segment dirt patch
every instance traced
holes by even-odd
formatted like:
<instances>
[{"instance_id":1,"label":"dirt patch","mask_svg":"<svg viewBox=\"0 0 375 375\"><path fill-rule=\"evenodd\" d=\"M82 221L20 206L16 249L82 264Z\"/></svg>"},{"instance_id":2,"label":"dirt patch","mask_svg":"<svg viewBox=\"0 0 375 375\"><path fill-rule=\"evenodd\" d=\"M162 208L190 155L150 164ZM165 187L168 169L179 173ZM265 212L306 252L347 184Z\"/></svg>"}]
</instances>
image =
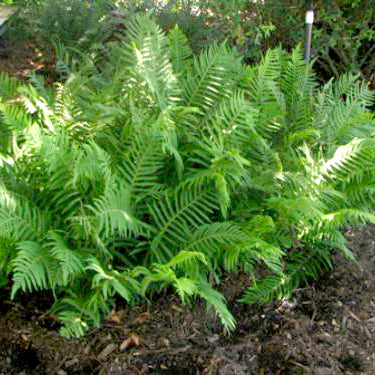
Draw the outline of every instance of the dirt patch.
<instances>
[{"instance_id":1,"label":"dirt patch","mask_svg":"<svg viewBox=\"0 0 375 375\"><path fill-rule=\"evenodd\" d=\"M198 302L190 308L181 305L176 297L159 298L132 308L118 306L107 318L101 330L94 329L83 339L68 340L57 336L57 323L42 310L49 302L49 295L38 295L17 304L8 302L4 294L0 308L0 374L181 374L223 375L236 374L314 374L320 375L359 374L375 374L375 355L373 338L375 334L375 264L374 260L375 242L375 228L366 228L356 232L348 231L347 236L351 247L359 259L358 264L351 264L337 254L335 271L325 275L311 287L297 290L294 300L260 307L240 305L232 301L231 307L238 321L237 331L229 336L224 335L216 318ZM237 280L237 291L242 290L243 282L240 276L228 275L223 286L228 292L228 297L233 298Z\"/></svg>"},{"instance_id":2,"label":"dirt patch","mask_svg":"<svg viewBox=\"0 0 375 375\"><path fill-rule=\"evenodd\" d=\"M24 40L22 41L11 41L4 39L0 39L0 72L4 71L21 80L24 80L28 77L35 71L45 75L48 83L52 82L53 76L49 77L53 73L54 59L54 54L45 50L41 50L31 41Z\"/></svg>"}]
</instances>

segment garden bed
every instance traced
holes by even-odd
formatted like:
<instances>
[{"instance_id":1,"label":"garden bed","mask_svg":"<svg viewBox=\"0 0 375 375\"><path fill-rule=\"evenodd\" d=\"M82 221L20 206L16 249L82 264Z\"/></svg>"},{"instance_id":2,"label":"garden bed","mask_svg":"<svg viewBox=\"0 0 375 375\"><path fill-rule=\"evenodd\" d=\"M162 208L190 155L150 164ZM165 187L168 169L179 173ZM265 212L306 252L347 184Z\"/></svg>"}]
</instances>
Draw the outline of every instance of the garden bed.
<instances>
[{"instance_id":1,"label":"garden bed","mask_svg":"<svg viewBox=\"0 0 375 375\"><path fill-rule=\"evenodd\" d=\"M325 275L311 287L298 290L294 300L288 303L260 307L241 305L232 302L245 281L237 275L228 275L223 286L238 322L237 331L229 336L224 335L213 314L207 312L199 302L194 308L183 307L175 297L161 297L147 303L142 303L131 309L120 305L108 316L102 329L92 331L83 339L68 340L57 335L57 324L45 312L49 302L48 296L42 295L25 298L20 302L11 304L3 294L0 313L0 374L161 374L329 374L373 374L375 370L375 355L373 338L375 333L375 264L374 259L375 229L368 228L347 234L351 247L360 260L357 265L351 264L338 255L334 272Z\"/></svg>"}]
</instances>

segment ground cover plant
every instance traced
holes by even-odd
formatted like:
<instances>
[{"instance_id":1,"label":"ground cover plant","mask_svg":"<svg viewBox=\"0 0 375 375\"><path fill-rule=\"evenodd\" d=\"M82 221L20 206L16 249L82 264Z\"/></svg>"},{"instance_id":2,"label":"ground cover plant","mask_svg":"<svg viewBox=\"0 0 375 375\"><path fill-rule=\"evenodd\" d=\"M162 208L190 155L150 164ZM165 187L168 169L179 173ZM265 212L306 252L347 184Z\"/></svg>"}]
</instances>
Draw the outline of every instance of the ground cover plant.
<instances>
[{"instance_id":1,"label":"ground cover plant","mask_svg":"<svg viewBox=\"0 0 375 375\"><path fill-rule=\"evenodd\" d=\"M373 200L374 160L373 117L367 110L375 95L354 75L344 75L336 82L330 81L320 90L310 68L304 64L300 47L289 54L280 49L268 50L260 65L252 67L242 65L240 56L222 44L212 45L198 55L193 55L186 36L176 27L166 35L148 16L137 16L128 21L125 40L97 46L83 56L79 66L68 65L65 82L46 89L41 78L33 75L30 85L23 85L1 74L1 119L0 269L3 283L12 282L12 297L39 290L52 290L55 301L51 310L64 325L60 332L65 336L82 335L90 325L98 326L112 307L116 295L131 303L172 285L183 303L199 297L214 309L227 332L234 329L235 321L217 288L223 271L245 271L253 281L241 298L242 303L261 303L288 297L297 286L319 276L321 269L330 269L332 254L336 249L353 258L342 233L344 226L375 221L370 209Z\"/></svg>"}]
</instances>

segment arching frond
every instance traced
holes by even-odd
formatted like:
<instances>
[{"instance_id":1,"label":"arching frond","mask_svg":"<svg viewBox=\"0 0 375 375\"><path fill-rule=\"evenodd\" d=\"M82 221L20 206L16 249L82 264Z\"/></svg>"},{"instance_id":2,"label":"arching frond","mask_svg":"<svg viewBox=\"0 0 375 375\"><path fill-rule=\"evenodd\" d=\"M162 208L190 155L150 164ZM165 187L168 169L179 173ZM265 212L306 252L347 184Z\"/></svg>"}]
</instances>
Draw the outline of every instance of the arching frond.
<instances>
[{"instance_id":1,"label":"arching frond","mask_svg":"<svg viewBox=\"0 0 375 375\"><path fill-rule=\"evenodd\" d=\"M173 70L173 66L170 60L169 50L167 47L168 39L157 25L146 16L142 17L138 16L128 23L128 35L130 38L132 52L134 56L134 61L129 71L130 75L138 82L138 87L146 86L145 96L152 98L153 105L161 112L167 109L176 99L178 92L177 80Z\"/></svg>"},{"instance_id":2,"label":"arching frond","mask_svg":"<svg viewBox=\"0 0 375 375\"><path fill-rule=\"evenodd\" d=\"M217 201L215 195L210 191L196 188L195 190L187 190L189 191L180 190L167 194L159 201L155 201L149 205L149 209L157 228L157 232L151 244L151 249L158 262L161 262L172 257L174 252L179 246L180 241L185 241L190 232L191 227L196 228L210 222L209 216L213 210L217 209Z\"/></svg>"},{"instance_id":3,"label":"arching frond","mask_svg":"<svg viewBox=\"0 0 375 375\"><path fill-rule=\"evenodd\" d=\"M205 224L196 229L181 245L181 248L185 251L192 251L201 252L210 256L215 254L218 248L226 247L230 248L236 244L244 242L248 239L248 235L242 230L242 228L235 223L227 222L222 223L216 222L217 223Z\"/></svg>"},{"instance_id":4,"label":"arching frond","mask_svg":"<svg viewBox=\"0 0 375 375\"><path fill-rule=\"evenodd\" d=\"M48 215L40 211L37 207L33 207L27 200L16 198L10 194L8 195L1 195L0 198L3 202L0 202L0 237L5 238L15 243L27 240L38 240L43 237L43 235L48 227Z\"/></svg>"},{"instance_id":5,"label":"arching frond","mask_svg":"<svg viewBox=\"0 0 375 375\"><path fill-rule=\"evenodd\" d=\"M54 231L50 231L48 234L48 238L49 242L45 244L49 249L51 255L58 265L57 266L56 273L49 276L52 283L56 280L57 284L63 286L68 286L68 283L78 276L82 274L84 269L84 265L82 256L79 251L70 249L67 245L62 237L58 232Z\"/></svg>"},{"instance_id":6,"label":"arching frond","mask_svg":"<svg viewBox=\"0 0 375 375\"><path fill-rule=\"evenodd\" d=\"M77 154L77 158L74 162L73 176L71 182L73 186L84 184L84 180L87 179L90 181L98 181L99 179L110 180L112 175L111 164L111 159L109 154L95 143L91 141L90 143L82 145L80 150Z\"/></svg>"},{"instance_id":7,"label":"arching frond","mask_svg":"<svg viewBox=\"0 0 375 375\"><path fill-rule=\"evenodd\" d=\"M317 179L317 183L320 183L324 180L345 181L352 176L359 173L363 170L370 167L374 163L375 155L374 140L369 138L367 139L354 139L346 145L338 147L335 153L331 159L325 162L321 169L320 175Z\"/></svg>"},{"instance_id":8,"label":"arching frond","mask_svg":"<svg viewBox=\"0 0 375 375\"><path fill-rule=\"evenodd\" d=\"M168 49L171 57L171 61L173 65L175 72L179 74L184 74L187 66L189 66L193 58L193 54L187 38L180 28L176 25L168 34Z\"/></svg>"},{"instance_id":9,"label":"arching frond","mask_svg":"<svg viewBox=\"0 0 375 375\"><path fill-rule=\"evenodd\" d=\"M190 107L198 107L202 116L208 113L220 103L222 98L229 97L229 90L233 84L227 79L231 74L229 68L230 64L237 65L236 59L233 56L227 49L223 43L219 46L211 46L207 51L203 51L199 57L194 59L194 66L186 73L186 78L182 81L183 89L184 104ZM196 126L200 116L186 116L182 123L186 126L192 127Z\"/></svg>"},{"instance_id":10,"label":"arching frond","mask_svg":"<svg viewBox=\"0 0 375 375\"><path fill-rule=\"evenodd\" d=\"M13 283L11 296L13 298L19 289L25 292L31 292L46 289L50 286L48 280L47 268L49 268L48 261L48 252L43 246L33 241L22 241L17 244L18 253L12 262L13 274Z\"/></svg>"},{"instance_id":11,"label":"arching frond","mask_svg":"<svg viewBox=\"0 0 375 375\"><path fill-rule=\"evenodd\" d=\"M17 92L18 82L7 73L3 71L1 72L0 73L0 98L4 101L6 101L14 98L17 94Z\"/></svg>"},{"instance_id":12,"label":"arching frond","mask_svg":"<svg viewBox=\"0 0 375 375\"><path fill-rule=\"evenodd\" d=\"M364 224L368 223L371 224L375 224L375 215L371 213L356 209L351 209L342 209L335 212L327 214L323 216L321 221L318 225L319 229L326 231L331 231L336 228L341 229L346 228L349 224Z\"/></svg>"},{"instance_id":13,"label":"arching frond","mask_svg":"<svg viewBox=\"0 0 375 375\"><path fill-rule=\"evenodd\" d=\"M16 131L21 131L25 129L33 124L33 120L31 116L23 110L20 106L16 105L8 105L0 102L0 126L6 126L10 129Z\"/></svg>"},{"instance_id":14,"label":"arching frond","mask_svg":"<svg viewBox=\"0 0 375 375\"><path fill-rule=\"evenodd\" d=\"M108 186L101 197L95 199L93 205L86 205L93 215L92 219L98 226L97 228L98 232L103 234L104 238L109 238L118 234L123 238L124 238L146 232L152 228L148 226L135 217L130 206L130 193L125 184L113 184L113 186Z\"/></svg>"},{"instance_id":15,"label":"arching frond","mask_svg":"<svg viewBox=\"0 0 375 375\"><path fill-rule=\"evenodd\" d=\"M160 190L161 186L159 182L160 179L159 174L164 165L165 157L161 147L161 139L146 131L142 134L136 132L131 139L130 143L123 155L118 165L118 169L121 175L127 183L131 194L132 194L137 201L146 195L154 192Z\"/></svg>"},{"instance_id":16,"label":"arching frond","mask_svg":"<svg viewBox=\"0 0 375 375\"><path fill-rule=\"evenodd\" d=\"M219 317L225 329L228 333L234 330L236 324L235 320L233 316L228 309L225 302L225 297L221 293L214 289L206 282L201 282L198 291L198 295L204 300L205 300L209 307L212 307L215 312Z\"/></svg>"}]
</instances>

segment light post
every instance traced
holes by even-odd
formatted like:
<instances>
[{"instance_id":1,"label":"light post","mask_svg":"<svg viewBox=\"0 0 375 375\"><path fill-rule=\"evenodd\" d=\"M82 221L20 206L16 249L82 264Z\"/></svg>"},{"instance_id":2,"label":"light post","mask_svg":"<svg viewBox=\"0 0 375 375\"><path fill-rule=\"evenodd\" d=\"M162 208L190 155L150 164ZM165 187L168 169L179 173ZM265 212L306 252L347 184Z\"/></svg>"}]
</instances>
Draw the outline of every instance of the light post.
<instances>
[{"instance_id":1,"label":"light post","mask_svg":"<svg viewBox=\"0 0 375 375\"><path fill-rule=\"evenodd\" d=\"M308 63L310 59L311 47L312 27L314 20L314 13L313 9L312 0L306 0L306 6L305 27L305 37L304 52L304 56L306 63Z\"/></svg>"}]
</instances>

